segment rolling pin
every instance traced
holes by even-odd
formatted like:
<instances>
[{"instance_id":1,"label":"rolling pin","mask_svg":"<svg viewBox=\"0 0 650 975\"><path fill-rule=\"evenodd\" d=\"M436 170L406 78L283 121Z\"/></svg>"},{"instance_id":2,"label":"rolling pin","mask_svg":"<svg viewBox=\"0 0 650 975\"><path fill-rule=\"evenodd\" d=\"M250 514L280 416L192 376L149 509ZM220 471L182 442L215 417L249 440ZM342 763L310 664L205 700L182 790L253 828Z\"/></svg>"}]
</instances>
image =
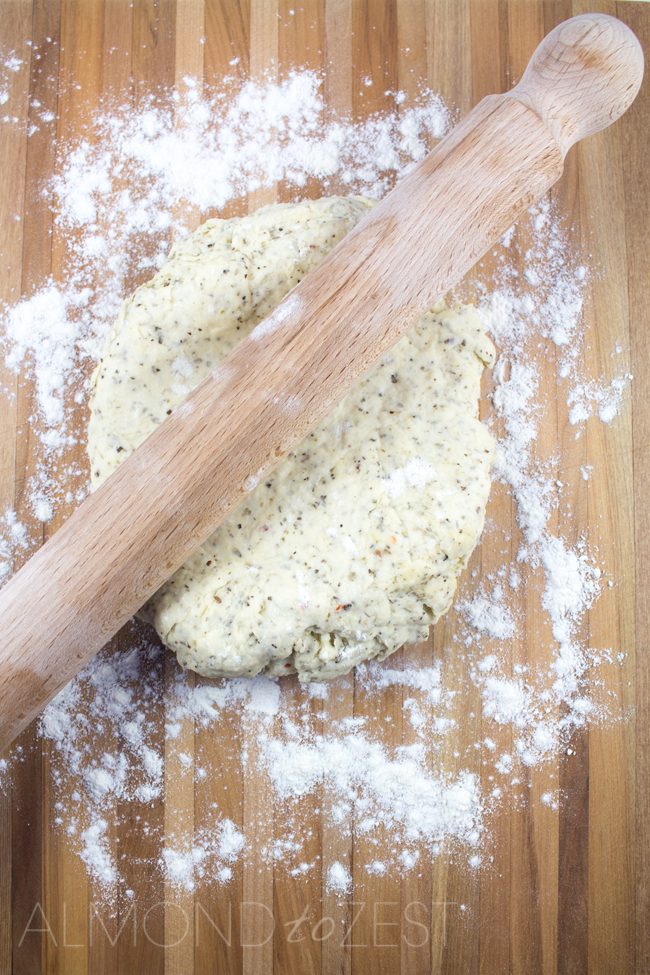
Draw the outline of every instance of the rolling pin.
<instances>
[{"instance_id":1,"label":"rolling pin","mask_svg":"<svg viewBox=\"0 0 650 975\"><path fill-rule=\"evenodd\" d=\"M4 749L53 697L214 530L239 503L440 297L445 295L512 224L559 179L568 148L616 120L634 100L643 76L643 54L637 38L620 20L601 14L586 14L561 23L538 46L519 84L505 95L487 96L411 171L144 442L0 591L0 750Z\"/></svg>"}]
</instances>

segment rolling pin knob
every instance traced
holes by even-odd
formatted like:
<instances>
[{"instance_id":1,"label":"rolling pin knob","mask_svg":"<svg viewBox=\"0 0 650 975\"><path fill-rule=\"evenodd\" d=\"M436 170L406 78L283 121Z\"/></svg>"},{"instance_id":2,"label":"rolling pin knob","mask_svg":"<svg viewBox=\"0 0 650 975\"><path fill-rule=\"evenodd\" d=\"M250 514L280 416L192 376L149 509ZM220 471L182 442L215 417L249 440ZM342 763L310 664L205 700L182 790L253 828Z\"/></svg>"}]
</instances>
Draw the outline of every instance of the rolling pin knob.
<instances>
[{"instance_id":1,"label":"rolling pin knob","mask_svg":"<svg viewBox=\"0 0 650 975\"><path fill-rule=\"evenodd\" d=\"M644 57L640 43L632 31L619 19L603 14L592 13L574 17L560 24L544 38L535 51L520 82L508 95L535 111L553 135L563 155L576 142L601 130L619 118L632 103L641 85L644 69Z\"/></svg>"}]
</instances>

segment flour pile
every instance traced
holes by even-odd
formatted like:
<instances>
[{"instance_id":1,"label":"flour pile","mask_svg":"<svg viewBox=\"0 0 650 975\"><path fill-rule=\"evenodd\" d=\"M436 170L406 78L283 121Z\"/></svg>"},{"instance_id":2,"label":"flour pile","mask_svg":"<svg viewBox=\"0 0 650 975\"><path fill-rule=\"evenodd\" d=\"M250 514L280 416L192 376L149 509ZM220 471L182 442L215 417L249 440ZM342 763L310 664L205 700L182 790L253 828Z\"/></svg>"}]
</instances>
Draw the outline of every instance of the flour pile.
<instances>
[{"instance_id":1,"label":"flour pile","mask_svg":"<svg viewBox=\"0 0 650 975\"><path fill-rule=\"evenodd\" d=\"M484 298L481 307L483 322L502 350L493 370L492 425L501 432L495 473L513 491L521 540L515 564L484 579L484 585L491 588L459 606L471 630L465 642L501 644L508 638L522 639L508 599L520 590L522 567L542 584L541 607L547 616L555 648L546 668L533 673L527 664L516 665L514 675L505 673L499 653L490 653L476 663L472 677L483 693L483 714L500 724L513 724L516 755L528 767L553 754L574 726L581 726L597 708L587 689L590 669L603 653L590 651L579 636L586 614L600 592L602 572L583 537L572 545L549 527L554 513L559 510L563 482L552 475L558 459L537 457L535 447L543 417L540 407L538 371L543 360L539 338L557 348L558 395L565 395L568 420L580 437L593 410L585 408L579 416L574 405L585 397L602 406L597 415L602 422L610 422L618 413L624 388L633 377L624 373L608 383L586 383L582 374L584 352L583 302L588 275L585 267L573 265L568 241L546 202L530 210L535 242L524 254L524 279L531 289L514 288L508 263L501 273L500 286ZM600 701L600 717L606 714L606 702ZM512 246L507 234L504 245Z\"/></svg>"},{"instance_id":2,"label":"flour pile","mask_svg":"<svg viewBox=\"0 0 650 975\"><path fill-rule=\"evenodd\" d=\"M626 403L631 377L622 367L597 380L585 374L584 306L593 272L578 265L552 211L546 204L533 208L521 231L507 233L495 253L498 274L485 282L479 310L500 352L485 418L499 442L496 489L515 503L518 524L507 538L489 513L483 549L502 553L499 568L464 580L449 621L450 643L422 664L358 667L354 706L340 716L341 681L299 693L286 683L262 678L213 683L166 671L160 649L134 627L129 648L103 653L53 701L42 718L42 731L52 750L58 821L98 887L109 897L125 886L114 833L136 807L138 830L159 843L156 869L169 885L193 891L202 882L229 884L246 857L250 838L233 808L212 802L209 822L165 842L153 809L171 784L169 767L187 769L199 808L206 802L220 772L186 751L184 729L189 725L199 735L232 726L234 741L245 745L228 757L230 772L264 779L275 802L279 825L264 837L264 856L299 872L322 871L323 884L340 896L377 874L417 870L420 857L444 851L477 866L490 857L486 815L499 801L511 801L525 771L552 767L575 726L608 719L606 696L598 697L599 667L610 662L610 649L589 647L584 623L607 581L593 542L561 530L566 488L556 458L537 448L547 423L542 393L550 381L560 389L572 439L615 419ZM71 272L67 282L44 281L37 295L4 309L2 349L9 370L21 370L36 386L36 414L32 419L41 457L27 487L28 514L47 523L62 504L72 507L84 498L88 479L67 457L87 394L88 373L123 294L161 265L171 237L184 231L183 206L212 211L279 179L300 198L306 180L319 179L320 191L381 195L447 127L450 113L432 92L412 104L397 94L395 112L358 125L344 119L325 122L318 77L300 71L279 85L225 88L203 101L190 82L174 94L177 116L150 105L136 115L105 114L92 121L96 137L76 146L60 146L59 179L46 189L58 214L56 230L69 247ZM304 862L305 831L292 826L305 802L332 828L375 851L364 859L355 846L354 871L338 852L331 862ZM0 581L10 577L14 561L36 541L17 511L7 510L0 519ZM535 600L547 650L545 666L532 667L525 658L524 597ZM389 489L394 495L427 479L427 470L406 468L393 474ZM376 711L389 710L383 734L363 710L364 694ZM585 491L602 475L584 460L579 465ZM482 709L482 723L467 713L469 699ZM627 359L619 344L611 350L611 364ZM469 742L460 734L467 721L477 732ZM551 789L542 800L554 806L560 795ZM468 675L459 695L458 662ZM497 743L505 730L512 748Z\"/></svg>"}]
</instances>

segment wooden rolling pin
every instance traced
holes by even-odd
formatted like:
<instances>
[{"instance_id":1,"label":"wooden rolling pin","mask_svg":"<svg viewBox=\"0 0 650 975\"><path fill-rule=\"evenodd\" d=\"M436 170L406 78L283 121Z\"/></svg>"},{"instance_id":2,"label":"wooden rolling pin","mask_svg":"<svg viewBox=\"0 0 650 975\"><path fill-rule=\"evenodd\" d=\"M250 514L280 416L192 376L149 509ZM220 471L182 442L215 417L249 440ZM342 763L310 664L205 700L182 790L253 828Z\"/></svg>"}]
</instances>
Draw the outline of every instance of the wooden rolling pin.
<instances>
[{"instance_id":1,"label":"wooden rolling pin","mask_svg":"<svg viewBox=\"0 0 650 975\"><path fill-rule=\"evenodd\" d=\"M606 15L590 14L570 19L553 30L538 47L520 83L506 95L487 96L277 307L134 453L0 592L0 747L1 751L228 515L244 497L449 288L457 282L517 218L555 183L562 173L564 156L572 144L614 122L634 100L643 76L643 53L635 36L622 22Z\"/></svg>"}]
</instances>

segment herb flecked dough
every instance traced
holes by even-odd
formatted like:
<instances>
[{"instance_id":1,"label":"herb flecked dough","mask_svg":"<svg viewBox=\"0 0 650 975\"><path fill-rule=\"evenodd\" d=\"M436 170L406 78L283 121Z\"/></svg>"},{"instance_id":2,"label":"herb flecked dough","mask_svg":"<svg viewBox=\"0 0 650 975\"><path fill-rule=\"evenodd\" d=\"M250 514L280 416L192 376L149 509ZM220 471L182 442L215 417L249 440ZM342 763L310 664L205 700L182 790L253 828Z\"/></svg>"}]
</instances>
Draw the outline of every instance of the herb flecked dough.
<instances>
[{"instance_id":1,"label":"herb flecked dough","mask_svg":"<svg viewBox=\"0 0 650 975\"><path fill-rule=\"evenodd\" d=\"M250 495L144 606L142 612L184 666L206 676L276 675L297 672L301 681L321 681L346 673L363 659L385 657L405 643L425 639L429 628L450 606L459 576L481 535L495 454L493 438L477 418L482 369L493 362L494 350L472 306L438 307L430 311ZM167 264L123 304L94 375L88 445L93 487L97 487L375 204L362 196L268 206L242 219L210 220L172 249ZM300 410L300 403L288 393L286 411Z\"/></svg>"}]
</instances>

